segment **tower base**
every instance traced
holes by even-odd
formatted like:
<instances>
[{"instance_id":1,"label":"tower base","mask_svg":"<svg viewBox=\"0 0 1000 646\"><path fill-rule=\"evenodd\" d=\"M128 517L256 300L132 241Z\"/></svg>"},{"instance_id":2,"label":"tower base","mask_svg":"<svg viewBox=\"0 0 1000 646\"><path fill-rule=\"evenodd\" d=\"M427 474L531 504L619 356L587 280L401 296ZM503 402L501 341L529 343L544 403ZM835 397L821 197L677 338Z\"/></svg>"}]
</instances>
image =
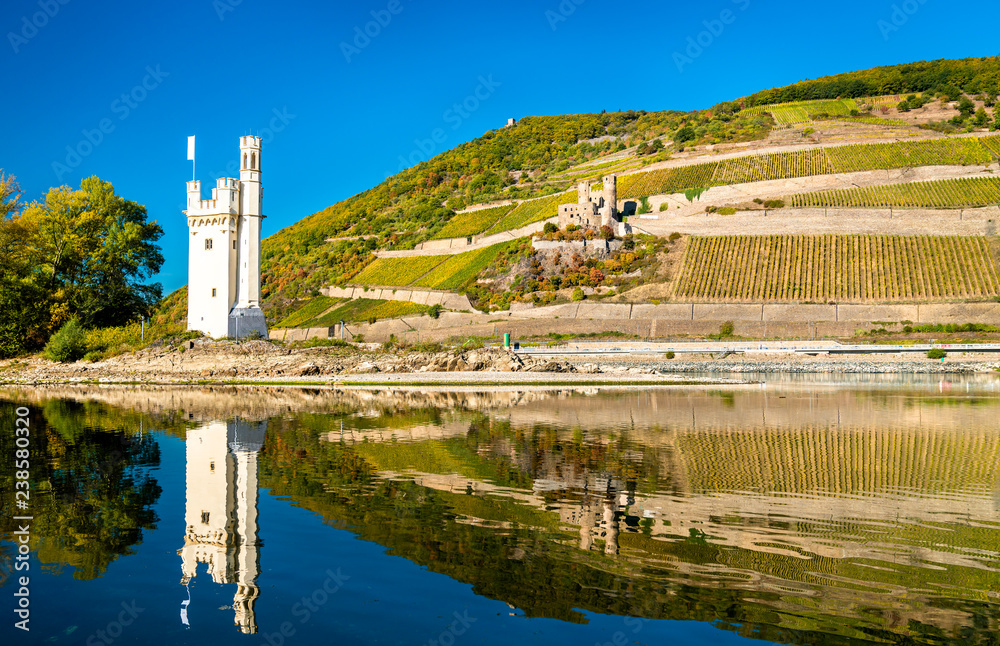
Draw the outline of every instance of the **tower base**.
<instances>
[{"instance_id":1,"label":"tower base","mask_svg":"<svg viewBox=\"0 0 1000 646\"><path fill-rule=\"evenodd\" d=\"M264 313L258 306L242 308L233 308L229 314L228 323L228 336L237 340L244 339L251 336L255 336L259 334L261 338L268 339L268 332Z\"/></svg>"}]
</instances>

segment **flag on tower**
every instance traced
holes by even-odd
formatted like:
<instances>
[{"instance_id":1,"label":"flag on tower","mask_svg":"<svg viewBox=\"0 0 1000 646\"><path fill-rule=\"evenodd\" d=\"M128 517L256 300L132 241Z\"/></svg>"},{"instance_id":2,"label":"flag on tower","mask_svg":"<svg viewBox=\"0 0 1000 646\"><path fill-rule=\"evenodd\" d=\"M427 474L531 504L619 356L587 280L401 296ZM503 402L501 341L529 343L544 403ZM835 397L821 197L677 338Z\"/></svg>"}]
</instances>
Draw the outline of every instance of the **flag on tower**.
<instances>
[{"instance_id":1,"label":"flag on tower","mask_svg":"<svg viewBox=\"0 0 1000 646\"><path fill-rule=\"evenodd\" d=\"M193 161L194 161L195 157L195 136L189 136L188 138L187 159Z\"/></svg>"}]
</instances>

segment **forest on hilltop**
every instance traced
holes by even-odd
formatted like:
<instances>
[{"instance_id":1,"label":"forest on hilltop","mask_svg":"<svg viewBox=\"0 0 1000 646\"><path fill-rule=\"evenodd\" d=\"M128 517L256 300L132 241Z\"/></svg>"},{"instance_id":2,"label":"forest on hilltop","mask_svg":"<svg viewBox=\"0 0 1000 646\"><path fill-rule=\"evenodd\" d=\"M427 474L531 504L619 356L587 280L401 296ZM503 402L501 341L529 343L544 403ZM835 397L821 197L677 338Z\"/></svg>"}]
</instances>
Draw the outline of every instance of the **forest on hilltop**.
<instances>
[{"instance_id":1,"label":"forest on hilltop","mask_svg":"<svg viewBox=\"0 0 1000 646\"><path fill-rule=\"evenodd\" d=\"M1000 92L1000 57L923 61L851 72L802 81L783 87L760 91L737 101L744 107L818 99L852 98L924 92L947 93L956 100L963 94L996 97Z\"/></svg>"}]
</instances>

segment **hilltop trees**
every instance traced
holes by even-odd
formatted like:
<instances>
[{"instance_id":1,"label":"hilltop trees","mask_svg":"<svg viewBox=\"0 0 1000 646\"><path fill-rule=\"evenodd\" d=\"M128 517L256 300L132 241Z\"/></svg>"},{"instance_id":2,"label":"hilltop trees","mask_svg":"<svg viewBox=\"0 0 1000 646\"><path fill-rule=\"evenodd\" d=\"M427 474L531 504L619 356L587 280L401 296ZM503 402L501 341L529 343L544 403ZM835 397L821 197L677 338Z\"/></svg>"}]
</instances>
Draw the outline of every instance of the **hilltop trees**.
<instances>
[{"instance_id":1,"label":"hilltop trees","mask_svg":"<svg viewBox=\"0 0 1000 646\"><path fill-rule=\"evenodd\" d=\"M70 319L77 318L87 327L119 325L149 313L161 296L160 284L146 285L143 281L157 272L164 261L157 243L163 232L159 224L147 221L145 207L116 195L112 185L94 176L82 181L79 191L66 186L50 189L42 202L34 202L22 208L17 199L20 193L12 179L4 183L0 225L0 356L10 356L39 347L52 333Z\"/></svg>"}]
</instances>

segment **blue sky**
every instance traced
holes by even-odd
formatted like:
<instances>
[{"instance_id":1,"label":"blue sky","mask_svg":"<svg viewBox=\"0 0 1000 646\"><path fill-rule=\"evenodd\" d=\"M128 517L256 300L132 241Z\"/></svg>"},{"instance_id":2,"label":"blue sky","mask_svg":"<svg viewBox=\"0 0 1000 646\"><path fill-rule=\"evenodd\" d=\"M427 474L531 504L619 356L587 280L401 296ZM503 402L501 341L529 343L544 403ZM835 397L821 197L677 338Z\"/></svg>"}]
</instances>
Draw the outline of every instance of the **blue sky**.
<instances>
[{"instance_id":1,"label":"blue sky","mask_svg":"<svg viewBox=\"0 0 1000 646\"><path fill-rule=\"evenodd\" d=\"M237 158L239 135L263 135L264 236L397 173L404 160L419 161L504 124L508 117L637 109L697 109L767 88L834 73L917 60L996 55L994 4L981 0L956 5L935 0L822 3L751 0L711 0L692 2L583 0L493 1L366 0L350 2L235 0L177 0L162 3L67 0L6 0L0 21L5 40L0 46L6 89L0 112L7 127L0 151L0 168L18 178L28 200L41 199L48 188L94 175L113 183L119 195L143 204L166 231L162 242L166 262L158 278L166 293L186 283L185 183L193 171L186 157L186 136L197 136L197 172L206 192ZM443 143L427 141L437 127L447 132ZM470 110L453 108L479 93Z\"/></svg>"}]
</instances>

